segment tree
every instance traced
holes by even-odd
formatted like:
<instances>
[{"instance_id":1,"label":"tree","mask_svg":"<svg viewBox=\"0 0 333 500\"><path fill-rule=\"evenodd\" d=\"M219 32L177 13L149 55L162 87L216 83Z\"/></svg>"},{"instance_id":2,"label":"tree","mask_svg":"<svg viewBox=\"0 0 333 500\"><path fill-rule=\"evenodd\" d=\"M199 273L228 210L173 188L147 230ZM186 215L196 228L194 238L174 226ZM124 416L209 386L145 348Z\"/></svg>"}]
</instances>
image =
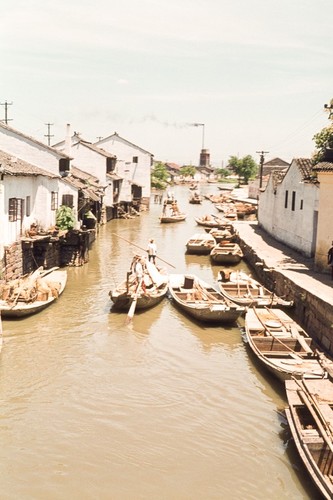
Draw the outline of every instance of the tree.
<instances>
[{"instance_id":1,"label":"tree","mask_svg":"<svg viewBox=\"0 0 333 500\"><path fill-rule=\"evenodd\" d=\"M239 177L239 181L242 177L246 185L249 180L257 175L259 167L250 154L240 159L234 155L229 158L229 165L235 173Z\"/></svg>"},{"instance_id":2,"label":"tree","mask_svg":"<svg viewBox=\"0 0 333 500\"><path fill-rule=\"evenodd\" d=\"M182 166L180 170L180 174L184 177L191 177L193 178L196 172L196 168L192 166Z\"/></svg>"},{"instance_id":3,"label":"tree","mask_svg":"<svg viewBox=\"0 0 333 500\"><path fill-rule=\"evenodd\" d=\"M222 178L226 178L226 177L230 176L231 171L225 168L217 168L215 171L215 172L218 176Z\"/></svg>"},{"instance_id":4,"label":"tree","mask_svg":"<svg viewBox=\"0 0 333 500\"><path fill-rule=\"evenodd\" d=\"M328 126L323 128L320 132L314 135L313 139L315 142L316 147L316 151L314 154L312 159L314 164L318 163L325 159L326 151L328 149L333 149L333 100L332 98L329 105L325 105L326 112L329 112L329 119L332 122Z\"/></svg>"},{"instance_id":5,"label":"tree","mask_svg":"<svg viewBox=\"0 0 333 500\"><path fill-rule=\"evenodd\" d=\"M151 173L151 186L158 189L165 189L168 183L168 181L170 176L166 167L163 163L159 162L155 166Z\"/></svg>"}]
</instances>

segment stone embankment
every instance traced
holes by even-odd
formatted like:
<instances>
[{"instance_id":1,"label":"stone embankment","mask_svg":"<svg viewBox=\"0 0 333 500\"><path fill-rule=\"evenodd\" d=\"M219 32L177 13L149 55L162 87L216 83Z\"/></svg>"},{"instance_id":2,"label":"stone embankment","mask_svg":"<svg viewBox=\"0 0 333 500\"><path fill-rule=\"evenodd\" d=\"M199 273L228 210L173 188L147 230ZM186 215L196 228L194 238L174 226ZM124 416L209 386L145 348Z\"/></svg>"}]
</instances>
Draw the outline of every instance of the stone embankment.
<instances>
[{"instance_id":1,"label":"stone embankment","mask_svg":"<svg viewBox=\"0 0 333 500\"><path fill-rule=\"evenodd\" d=\"M333 356L333 281L330 274L326 274L315 272L313 259L307 258L277 241L260 228L257 222L236 222L235 226L239 233L240 244L247 262L253 271L253 275L265 286L279 295L294 302L294 307L290 310L290 314L327 353Z\"/></svg>"}]
</instances>

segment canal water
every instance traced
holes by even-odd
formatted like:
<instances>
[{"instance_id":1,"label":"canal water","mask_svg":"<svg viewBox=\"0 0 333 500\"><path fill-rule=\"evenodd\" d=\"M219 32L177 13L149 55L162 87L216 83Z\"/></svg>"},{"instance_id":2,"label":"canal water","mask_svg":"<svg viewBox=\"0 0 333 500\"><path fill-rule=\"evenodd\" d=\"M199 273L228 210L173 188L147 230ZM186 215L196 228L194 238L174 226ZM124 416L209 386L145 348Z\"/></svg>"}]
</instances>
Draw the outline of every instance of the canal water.
<instances>
[{"instance_id":1,"label":"canal water","mask_svg":"<svg viewBox=\"0 0 333 500\"><path fill-rule=\"evenodd\" d=\"M145 249L149 238L156 238L159 256L176 268L160 262L169 272L194 273L209 282L216 283L219 267L211 267L208 256L190 256L185 254L185 243L191 235L202 230L193 217L217 212L207 199L200 205L188 204L189 189L182 186L174 189L180 208L188 214L187 221L175 224L160 224L158 218L163 207L152 200L150 211L130 220L115 220L102 227L90 253L90 262L82 268L68 268L68 284L64 293L56 303L37 315L19 321L3 321L4 343L0 359L0 499L142 500L261 499L315 499L318 495L305 472L292 443L281 410L287 405L282 385L257 366L243 342L240 327L202 326L186 317L167 299L151 310L135 314L131 325L125 325L126 314L110 312L109 290L124 279L133 255L138 249L121 238ZM207 185L203 190L217 193L217 185ZM237 268L248 269L242 262Z\"/></svg>"}]
</instances>

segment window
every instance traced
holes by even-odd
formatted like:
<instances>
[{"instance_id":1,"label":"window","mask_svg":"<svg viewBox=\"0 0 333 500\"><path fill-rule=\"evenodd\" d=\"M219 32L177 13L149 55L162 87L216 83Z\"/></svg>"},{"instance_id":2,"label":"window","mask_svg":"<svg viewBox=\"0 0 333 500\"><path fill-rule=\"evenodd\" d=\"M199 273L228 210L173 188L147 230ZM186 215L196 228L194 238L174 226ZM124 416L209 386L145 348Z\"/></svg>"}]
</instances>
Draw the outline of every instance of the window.
<instances>
[{"instance_id":1,"label":"window","mask_svg":"<svg viewBox=\"0 0 333 500\"><path fill-rule=\"evenodd\" d=\"M109 173L114 171L116 164L116 158L107 158L106 161L106 172Z\"/></svg>"},{"instance_id":2,"label":"window","mask_svg":"<svg viewBox=\"0 0 333 500\"><path fill-rule=\"evenodd\" d=\"M70 171L70 162L69 158L61 158L59 161L59 173L64 175L65 173Z\"/></svg>"},{"instance_id":3,"label":"window","mask_svg":"<svg viewBox=\"0 0 333 500\"><path fill-rule=\"evenodd\" d=\"M295 211L296 194L296 193L294 190L292 193L292 205L291 210L294 211Z\"/></svg>"},{"instance_id":4,"label":"window","mask_svg":"<svg viewBox=\"0 0 333 500\"><path fill-rule=\"evenodd\" d=\"M288 191L285 191L285 208L288 208Z\"/></svg>"},{"instance_id":5,"label":"window","mask_svg":"<svg viewBox=\"0 0 333 500\"><path fill-rule=\"evenodd\" d=\"M132 163L138 163L138 156L134 156L132 160Z\"/></svg>"},{"instance_id":6,"label":"window","mask_svg":"<svg viewBox=\"0 0 333 500\"><path fill-rule=\"evenodd\" d=\"M73 203L73 195L66 194L68 195L62 195L62 205L64 205L73 208L74 204Z\"/></svg>"},{"instance_id":7,"label":"window","mask_svg":"<svg viewBox=\"0 0 333 500\"><path fill-rule=\"evenodd\" d=\"M9 220L10 222L14 222L17 221L17 212L18 208L17 203L17 199L15 198L10 198L9 201Z\"/></svg>"},{"instance_id":8,"label":"window","mask_svg":"<svg viewBox=\"0 0 333 500\"><path fill-rule=\"evenodd\" d=\"M14 198L10 198L9 201L9 210L8 208L9 216L9 220L10 222L14 222L18 220L22 220L24 213L24 204L23 199Z\"/></svg>"},{"instance_id":9,"label":"window","mask_svg":"<svg viewBox=\"0 0 333 500\"><path fill-rule=\"evenodd\" d=\"M26 208L26 215L29 216L31 215L31 198L30 196L26 196L26 204L25 202Z\"/></svg>"},{"instance_id":10,"label":"window","mask_svg":"<svg viewBox=\"0 0 333 500\"><path fill-rule=\"evenodd\" d=\"M300 210L303 210L303 198L300 202Z\"/></svg>"},{"instance_id":11,"label":"window","mask_svg":"<svg viewBox=\"0 0 333 500\"><path fill-rule=\"evenodd\" d=\"M51 210L57 210L58 208L58 192L51 191Z\"/></svg>"}]
</instances>

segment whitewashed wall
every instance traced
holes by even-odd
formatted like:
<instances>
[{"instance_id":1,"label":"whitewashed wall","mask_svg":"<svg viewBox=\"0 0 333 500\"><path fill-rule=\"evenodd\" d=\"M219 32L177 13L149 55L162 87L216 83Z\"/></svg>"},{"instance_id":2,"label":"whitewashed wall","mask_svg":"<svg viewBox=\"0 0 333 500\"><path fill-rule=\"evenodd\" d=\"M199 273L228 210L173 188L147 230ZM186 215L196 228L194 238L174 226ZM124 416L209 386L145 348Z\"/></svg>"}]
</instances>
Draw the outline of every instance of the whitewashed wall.
<instances>
[{"instance_id":1,"label":"whitewashed wall","mask_svg":"<svg viewBox=\"0 0 333 500\"><path fill-rule=\"evenodd\" d=\"M78 197L77 190L59 179L52 179L41 176L12 176L6 175L0 185L0 221L1 225L0 238L0 258L3 258L4 247L20 239L22 225L22 236L29 229L32 223L37 223L42 228L46 230L55 225L56 211L51 209L51 191L58 192L59 206L60 206L63 194L68 194L73 195L75 217L77 220L77 209L76 211ZM12 222L9 221L9 198L22 198L25 203L25 208L24 212L26 213L26 198L30 195L30 216L24 214L23 219Z\"/></svg>"},{"instance_id":2,"label":"whitewashed wall","mask_svg":"<svg viewBox=\"0 0 333 500\"><path fill-rule=\"evenodd\" d=\"M142 187L142 196L150 199L151 189L150 185L151 163L152 154L132 144L116 135L113 136L103 139L96 144L97 146L102 148L117 157L116 171L118 175L124 178L122 185L121 197L124 199L130 195L131 182L135 182ZM138 157L138 163L133 163L133 157Z\"/></svg>"},{"instance_id":3,"label":"whitewashed wall","mask_svg":"<svg viewBox=\"0 0 333 500\"><path fill-rule=\"evenodd\" d=\"M49 147L40 143L13 130L3 127L0 122L0 139L1 149L9 153L30 163L55 174L59 174L59 159L65 156L64 155Z\"/></svg>"},{"instance_id":4,"label":"whitewashed wall","mask_svg":"<svg viewBox=\"0 0 333 500\"><path fill-rule=\"evenodd\" d=\"M271 176L265 190L260 192L259 198L258 219L259 223L266 231L274 236L278 240L299 251L307 256L313 256L316 237L316 220L318 208L318 201L319 191L318 186L312 183L303 182L301 173L296 163L293 162L287 172L282 182L277 185L274 193L274 188ZM295 211L292 210L292 192L296 191L295 206ZM285 209L285 194L288 190L288 205ZM303 208L300 207L302 202Z\"/></svg>"}]
</instances>

